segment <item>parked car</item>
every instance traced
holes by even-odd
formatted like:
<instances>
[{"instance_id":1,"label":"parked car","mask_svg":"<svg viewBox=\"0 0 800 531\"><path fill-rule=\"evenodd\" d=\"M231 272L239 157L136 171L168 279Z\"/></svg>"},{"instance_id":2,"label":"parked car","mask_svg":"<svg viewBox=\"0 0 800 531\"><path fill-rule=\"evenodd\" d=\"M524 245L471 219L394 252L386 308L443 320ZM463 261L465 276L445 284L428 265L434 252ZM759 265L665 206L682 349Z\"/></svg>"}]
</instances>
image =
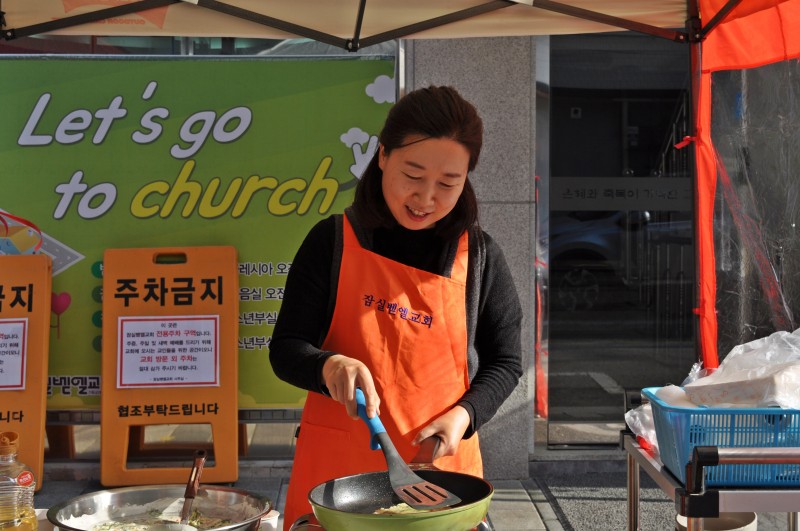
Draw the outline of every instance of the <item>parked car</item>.
<instances>
[{"instance_id":1,"label":"parked car","mask_svg":"<svg viewBox=\"0 0 800 531\"><path fill-rule=\"evenodd\" d=\"M647 289L655 287L658 282L667 283L673 282L690 283L692 278L693 254L690 250L692 241L690 219L662 213L659 219L653 220L654 214L648 211L565 211L551 213L549 249L551 309L571 311L586 310L622 304L649 302ZM669 252L677 247L681 252Z\"/></svg>"}]
</instances>

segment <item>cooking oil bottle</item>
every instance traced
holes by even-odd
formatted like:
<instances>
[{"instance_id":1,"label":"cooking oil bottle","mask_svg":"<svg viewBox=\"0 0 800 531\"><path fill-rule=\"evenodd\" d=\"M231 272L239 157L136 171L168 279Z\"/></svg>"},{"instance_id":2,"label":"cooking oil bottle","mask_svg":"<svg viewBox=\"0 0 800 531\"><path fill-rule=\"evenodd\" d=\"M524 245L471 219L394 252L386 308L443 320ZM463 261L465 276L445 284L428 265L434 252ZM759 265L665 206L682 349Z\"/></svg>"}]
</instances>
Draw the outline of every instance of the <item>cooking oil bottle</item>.
<instances>
[{"instance_id":1,"label":"cooking oil bottle","mask_svg":"<svg viewBox=\"0 0 800 531\"><path fill-rule=\"evenodd\" d=\"M36 531L38 526L34 505L35 478L31 470L23 464L17 461L17 456L19 441L19 435L15 432L0 432L0 531Z\"/></svg>"}]
</instances>

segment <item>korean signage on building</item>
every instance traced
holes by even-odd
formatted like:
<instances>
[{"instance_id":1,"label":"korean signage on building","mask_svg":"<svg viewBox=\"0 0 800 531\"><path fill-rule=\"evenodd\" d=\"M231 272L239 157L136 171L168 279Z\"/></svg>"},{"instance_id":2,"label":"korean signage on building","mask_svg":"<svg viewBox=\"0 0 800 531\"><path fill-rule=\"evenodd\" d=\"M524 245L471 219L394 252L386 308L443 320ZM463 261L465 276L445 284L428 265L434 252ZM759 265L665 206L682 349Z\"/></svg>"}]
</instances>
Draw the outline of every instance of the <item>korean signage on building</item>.
<instances>
[{"instance_id":1,"label":"korean signage on building","mask_svg":"<svg viewBox=\"0 0 800 531\"><path fill-rule=\"evenodd\" d=\"M609 178L587 177L574 178L559 177L550 180L550 209L561 211L577 211L653 210L674 211L690 211L692 203L692 191L690 178L624 177Z\"/></svg>"}]
</instances>

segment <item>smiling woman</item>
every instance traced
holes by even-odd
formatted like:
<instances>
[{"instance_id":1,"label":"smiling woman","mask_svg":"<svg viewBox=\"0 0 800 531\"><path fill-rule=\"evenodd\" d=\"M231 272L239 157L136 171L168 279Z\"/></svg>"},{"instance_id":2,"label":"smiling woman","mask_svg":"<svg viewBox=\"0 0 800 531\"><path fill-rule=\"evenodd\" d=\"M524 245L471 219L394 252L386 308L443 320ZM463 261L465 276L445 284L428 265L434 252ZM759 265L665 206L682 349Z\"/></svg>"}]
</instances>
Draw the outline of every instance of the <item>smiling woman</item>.
<instances>
[{"instance_id":1,"label":"smiling woman","mask_svg":"<svg viewBox=\"0 0 800 531\"><path fill-rule=\"evenodd\" d=\"M293 260L270 348L270 359L276 376L310 391L305 403L287 496L284 522L287 527L309 510L309 492L331 478L362 477L386 468L384 457L363 451L368 442L362 427L350 419L356 417L355 388L363 389L368 417L381 414L387 432L404 461L412 459L421 440L434 436L441 440L434 464L443 471L481 477L483 466L476 430L490 420L515 387L521 375L521 307L507 263L498 245L477 225L477 201L468 176L477 163L482 144L482 122L475 108L450 87L429 87L410 92L391 109L379 138L380 146L359 181L352 207L315 225ZM401 518L408 515L368 515L373 518ZM389 498L368 512L394 503Z\"/></svg>"},{"instance_id":2,"label":"smiling woman","mask_svg":"<svg viewBox=\"0 0 800 531\"><path fill-rule=\"evenodd\" d=\"M383 173L382 190L389 210L400 225L411 230L431 228L448 214L454 207L463 190L466 181L469 153L464 146L451 139L439 138L413 137L407 144L389 152L381 145L379 157L379 165Z\"/></svg>"}]
</instances>

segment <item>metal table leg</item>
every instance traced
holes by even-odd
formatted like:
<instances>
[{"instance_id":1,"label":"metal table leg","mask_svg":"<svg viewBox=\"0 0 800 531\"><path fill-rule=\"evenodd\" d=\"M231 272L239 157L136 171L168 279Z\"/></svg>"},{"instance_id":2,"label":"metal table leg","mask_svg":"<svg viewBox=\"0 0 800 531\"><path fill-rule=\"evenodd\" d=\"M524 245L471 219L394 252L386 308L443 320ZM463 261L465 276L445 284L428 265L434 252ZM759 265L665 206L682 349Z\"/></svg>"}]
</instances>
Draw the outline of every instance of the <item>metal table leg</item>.
<instances>
[{"instance_id":1,"label":"metal table leg","mask_svg":"<svg viewBox=\"0 0 800 531\"><path fill-rule=\"evenodd\" d=\"M640 475L639 464L629 452L627 455L627 483L628 531L640 531L640 526L639 512L640 504Z\"/></svg>"},{"instance_id":2,"label":"metal table leg","mask_svg":"<svg viewBox=\"0 0 800 531\"><path fill-rule=\"evenodd\" d=\"M663 465L658 459L643 451L631 434L623 433L621 437L621 445L627 453L627 475L628 531L640 531L640 473L643 469L671 499L679 505L678 514L711 514L701 508L701 504L713 502L721 513L727 511L780 512L789 509L793 511L787 513L788 531L800 531L800 512L795 511L800 505L800 489L760 489L737 488L705 489L703 467L730 464L760 464L767 463L800 464L800 448L794 447L756 448L739 448L697 447L693 450L691 468L686 471L686 488ZM703 517L687 518L687 531L703 531L705 522ZM695 499L690 510L688 499L690 495L702 497ZM711 498L707 500L702 498L710 494Z\"/></svg>"},{"instance_id":3,"label":"metal table leg","mask_svg":"<svg viewBox=\"0 0 800 531\"><path fill-rule=\"evenodd\" d=\"M704 518L687 518L687 531L704 531Z\"/></svg>"}]
</instances>

